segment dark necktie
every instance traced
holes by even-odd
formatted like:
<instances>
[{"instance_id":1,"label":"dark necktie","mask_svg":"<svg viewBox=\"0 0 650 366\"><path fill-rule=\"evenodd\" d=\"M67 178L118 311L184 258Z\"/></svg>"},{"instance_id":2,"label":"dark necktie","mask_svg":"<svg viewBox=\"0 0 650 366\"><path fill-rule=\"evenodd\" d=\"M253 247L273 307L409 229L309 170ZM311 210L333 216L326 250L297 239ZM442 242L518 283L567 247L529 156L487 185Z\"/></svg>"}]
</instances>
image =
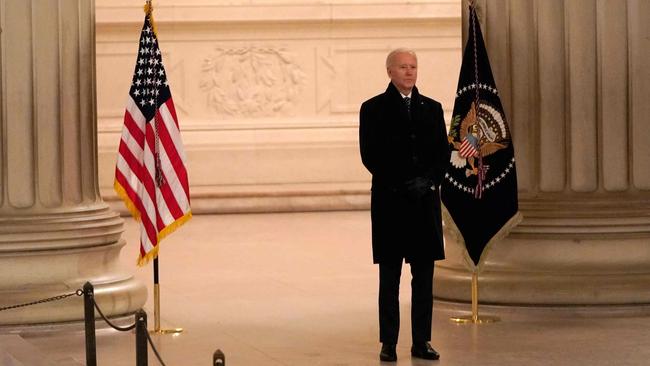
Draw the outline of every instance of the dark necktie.
<instances>
[{"instance_id":1,"label":"dark necktie","mask_svg":"<svg viewBox=\"0 0 650 366\"><path fill-rule=\"evenodd\" d=\"M403 98L407 108L407 110L409 113L410 115L410 110L411 98L409 97L405 97Z\"/></svg>"}]
</instances>

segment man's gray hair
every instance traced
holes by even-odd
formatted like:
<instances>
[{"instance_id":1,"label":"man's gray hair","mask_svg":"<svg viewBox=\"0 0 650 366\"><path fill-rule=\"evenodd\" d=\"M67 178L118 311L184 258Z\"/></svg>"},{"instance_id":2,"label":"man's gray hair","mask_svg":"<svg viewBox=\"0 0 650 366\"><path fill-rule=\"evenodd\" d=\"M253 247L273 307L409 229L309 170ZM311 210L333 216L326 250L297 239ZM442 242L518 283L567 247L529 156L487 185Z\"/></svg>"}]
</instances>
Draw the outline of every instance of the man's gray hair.
<instances>
[{"instance_id":1,"label":"man's gray hair","mask_svg":"<svg viewBox=\"0 0 650 366\"><path fill-rule=\"evenodd\" d=\"M398 54L406 53L411 55L417 59L417 56L414 50L407 48L398 48L393 50L387 55L386 62L386 68L389 68L391 65L394 57Z\"/></svg>"}]
</instances>

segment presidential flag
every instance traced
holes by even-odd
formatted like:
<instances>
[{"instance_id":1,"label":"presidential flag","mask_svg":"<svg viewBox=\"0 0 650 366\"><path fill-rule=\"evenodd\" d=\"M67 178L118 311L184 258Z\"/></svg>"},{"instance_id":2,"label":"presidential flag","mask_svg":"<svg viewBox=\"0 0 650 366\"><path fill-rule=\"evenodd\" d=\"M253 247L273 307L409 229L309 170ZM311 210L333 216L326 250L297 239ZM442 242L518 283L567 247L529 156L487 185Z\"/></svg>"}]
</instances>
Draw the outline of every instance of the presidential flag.
<instances>
[{"instance_id":1,"label":"presidential flag","mask_svg":"<svg viewBox=\"0 0 650 366\"><path fill-rule=\"evenodd\" d=\"M441 198L446 210L445 220L446 224L464 244L473 265L478 266L487 248L494 242L505 236L510 228L517 224L520 219L518 212L517 185L514 150L511 135L491 70L480 27L474 7L470 5L469 34L463 57L448 138L452 153L449 166L442 184Z\"/></svg>"},{"instance_id":2,"label":"presidential flag","mask_svg":"<svg viewBox=\"0 0 650 366\"><path fill-rule=\"evenodd\" d=\"M114 187L132 214L140 222L140 249L138 264L142 265L157 256L160 240L191 218L188 177L185 165L185 155L180 134L177 116L171 94L163 62L149 7L146 14L140 37L138 56L126 106L123 127L116 165Z\"/></svg>"}]
</instances>

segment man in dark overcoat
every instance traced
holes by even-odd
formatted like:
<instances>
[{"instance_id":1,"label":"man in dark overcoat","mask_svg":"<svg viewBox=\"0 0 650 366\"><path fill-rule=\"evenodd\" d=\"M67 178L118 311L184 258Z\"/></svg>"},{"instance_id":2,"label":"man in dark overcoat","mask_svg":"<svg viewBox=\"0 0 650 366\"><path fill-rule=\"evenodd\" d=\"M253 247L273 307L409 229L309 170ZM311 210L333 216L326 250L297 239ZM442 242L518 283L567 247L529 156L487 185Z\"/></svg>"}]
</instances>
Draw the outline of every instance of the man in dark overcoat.
<instances>
[{"instance_id":1,"label":"man in dark overcoat","mask_svg":"<svg viewBox=\"0 0 650 366\"><path fill-rule=\"evenodd\" d=\"M360 111L360 149L362 162L372 175L371 204L372 242L373 262L379 265L379 314L381 351L380 356L381 361L395 361L400 319L399 312L399 287L402 265L404 261L410 264L412 277L411 287L412 357L437 360L440 355L430 346L433 303L433 279L434 261L444 259L444 253L439 188L449 161L450 154L442 108L440 103L419 93L415 85L417 77L417 56L412 50L398 49L389 53L386 62L387 73L391 80L385 92L363 102Z\"/></svg>"}]
</instances>

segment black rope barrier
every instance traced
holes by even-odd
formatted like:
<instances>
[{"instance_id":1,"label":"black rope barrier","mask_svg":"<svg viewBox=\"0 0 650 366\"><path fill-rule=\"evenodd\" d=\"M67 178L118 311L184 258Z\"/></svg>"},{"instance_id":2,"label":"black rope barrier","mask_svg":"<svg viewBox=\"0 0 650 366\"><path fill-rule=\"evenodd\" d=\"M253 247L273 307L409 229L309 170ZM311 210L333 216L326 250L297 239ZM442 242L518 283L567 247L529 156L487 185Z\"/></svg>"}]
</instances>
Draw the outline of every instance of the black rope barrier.
<instances>
[{"instance_id":1,"label":"black rope barrier","mask_svg":"<svg viewBox=\"0 0 650 366\"><path fill-rule=\"evenodd\" d=\"M88 296L92 301L94 308L99 314L103 321L104 321L111 327L116 330L124 332L136 329L136 365L139 366L148 364L147 355L147 342L151 347L156 357L162 366L166 366L154 344L147 330L147 319L145 310L140 310L136 313L135 322L131 325L125 327L121 327L114 324L106 317L93 297L94 292L92 288L86 289L86 285L84 288L88 294ZM93 333L94 331L94 321L93 323ZM88 285L93 286L88 283Z\"/></svg>"},{"instance_id":2,"label":"black rope barrier","mask_svg":"<svg viewBox=\"0 0 650 366\"><path fill-rule=\"evenodd\" d=\"M94 307L100 315L103 320L111 327L116 330L121 331L128 331L132 330L136 327L135 323L131 325L125 327L121 327L114 324L105 316L94 299L94 297L93 296L93 301Z\"/></svg>"},{"instance_id":3,"label":"black rope barrier","mask_svg":"<svg viewBox=\"0 0 650 366\"><path fill-rule=\"evenodd\" d=\"M80 296L84 294L82 289L78 289L74 292L38 300L31 302L8 306L0 308L0 311L15 309L49 302L58 301L75 295Z\"/></svg>"},{"instance_id":4,"label":"black rope barrier","mask_svg":"<svg viewBox=\"0 0 650 366\"><path fill-rule=\"evenodd\" d=\"M44 303L62 300L74 296L84 296L84 313L86 345L86 366L97 366L96 355L95 316L95 309L99 314L101 319L114 329L121 332L130 331L136 328L136 362L137 366L145 366L148 364L147 355L147 344L150 346L159 362L162 366L166 366L154 344L147 330L147 320L146 313L142 309L137 312L134 324L123 327L114 324L106 317L95 300L94 295L94 287L90 282L86 282L82 289L78 289L74 292L55 296L25 303L2 307L0 307L0 312ZM223 363L218 363L219 366L225 364L225 359Z\"/></svg>"},{"instance_id":5,"label":"black rope barrier","mask_svg":"<svg viewBox=\"0 0 650 366\"><path fill-rule=\"evenodd\" d=\"M162 366L166 366L157 350L154 345L149 333L147 332L145 332L147 339L156 357Z\"/></svg>"},{"instance_id":6,"label":"black rope barrier","mask_svg":"<svg viewBox=\"0 0 650 366\"><path fill-rule=\"evenodd\" d=\"M219 349L218 349L214 352L213 357L213 366L225 366L225 354Z\"/></svg>"},{"instance_id":7,"label":"black rope barrier","mask_svg":"<svg viewBox=\"0 0 650 366\"><path fill-rule=\"evenodd\" d=\"M84 307L85 337L86 359L86 366L97 366L96 353L95 317L93 304L94 302L94 287L90 282L86 282L83 287L84 293Z\"/></svg>"},{"instance_id":8,"label":"black rope barrier","mask_svg":"<svg viewBox=\"0 0 650 366\"><path fill-rule=\"evenodd\" d=\"M148 359L147 336L148 333L147 328L147 315L145 311L141 309L135 314L136 328L136 337L135 341L136 351L136 366L148 366Z\"/></svg>"}]
</instances>

